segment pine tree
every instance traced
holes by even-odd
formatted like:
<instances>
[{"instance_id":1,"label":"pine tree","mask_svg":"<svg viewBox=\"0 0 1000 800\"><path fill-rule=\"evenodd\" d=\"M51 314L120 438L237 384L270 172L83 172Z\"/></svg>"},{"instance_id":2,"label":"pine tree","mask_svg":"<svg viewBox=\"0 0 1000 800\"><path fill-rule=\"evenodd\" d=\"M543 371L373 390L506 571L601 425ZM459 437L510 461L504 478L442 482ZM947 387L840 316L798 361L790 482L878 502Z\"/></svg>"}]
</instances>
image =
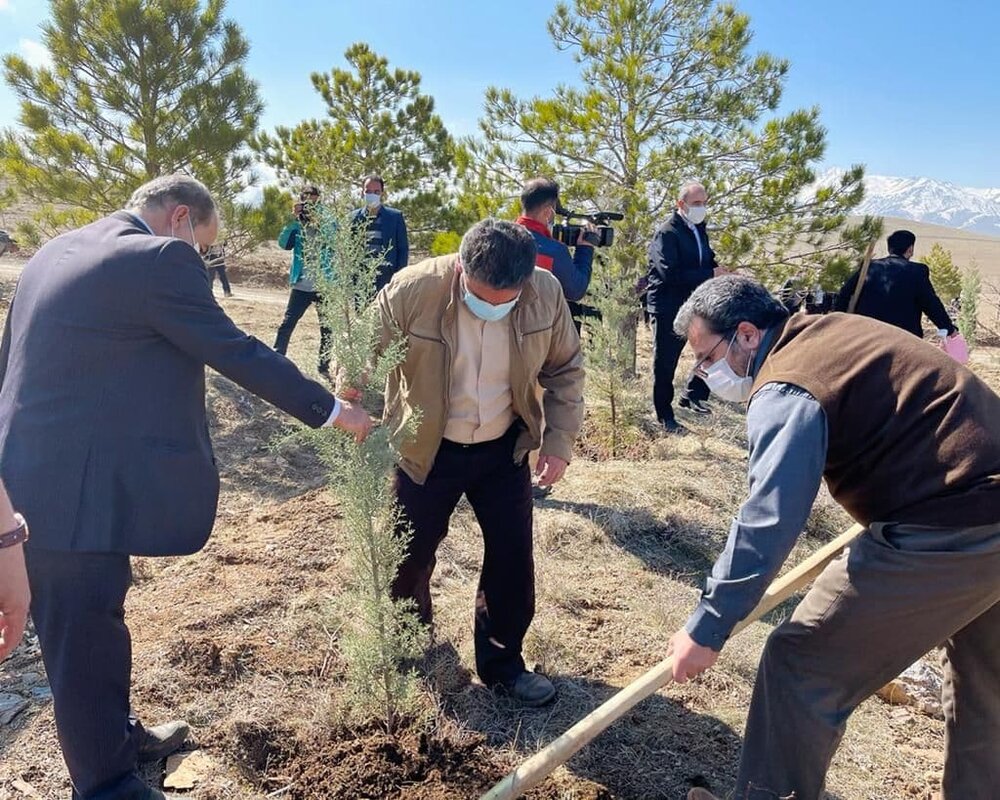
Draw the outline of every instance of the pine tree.
<instances>
[{"instance_id":1,"label":"pine tree","mask_svg":"<svg viewBox=\"0 0 1000 800\"><path fill-rule=\"evenodd\" d=\"M421 655L428 636L415 614L412 602L393 600L390 587L405 556L410 534L396 503L392 479L401 442L414 433L420 417L414 415L397 431L378 425L360 445L350 436L326 430L304 432L328 467L329 485L340 501L350 573L348 582L339 599L340 618L344 623L340 644L347 666L346 682L347 710L356 722L378 720L392 734L414 710L417 698L417 680L412 670L403 666ZM322 315L333 332L331 358L342 381L348 386L365 390L365 408L372 408L375 395L384 387L387 377L405 358L405 340L384 338L380 318L373 302L375 281L381 258L369 252L366 229L350 224L351 201L343 195L318 205L312 211L313 221L305 232L303 250L304 268L313 278L322 303ZM323 197L335 196L328 189Z\"/></svg>"},{"instance_id":2,"label":"pine tree","mask_svg":"<svg viewBox=\"0 0 1000 800\"><path fill-rule=\"evenodd\" d=\"M42 40L52 57L52 67L32 67L18 54L4 56L5 80L21 101L20 129L7 130L0 141L0 170L13 181L19 194L37 203L34 238L66 226L83 223L121 207L136 187L155 177L177 171L188 171L210 187L224 212L232 209L233 199L247 184L250 156L245 146L263 108L256 85L243 70L249 46L237 24L224 18L225 0L208 0L203 9L198 0L51 0L51 19L42 26Z\"/></svg>"},{"instance_id":3,"label":"pine tree","mask_svg":"<svg viewBox=\"0 0 1000 800\"><path fill-rule=\"evenodd\" d=\"M306 120L291 128L279 126L272 135L260 134L253 144L263 160L277 171L280 179L289 185L300 180L357 196L363 176L374 172L383 176L391 205L404 211L409 229L418 243L429 244L435 232L453 228L455 213L448 200L448 180L453 169L454 144L440 117L434 111L434 100L420 91L421 77L417 71L390 68L387 60L364 43L353 43L344 54L350 69L334 68L328 73L312 73L311 82L328 107L326 120Z\"/></svg>"},{"instance_id":4,"label":"pine tree","mask_svg":"<svg viewBox=\"0 0 1000 800\"><path fill-rule=\"evenodd\" d=\"M831 271L830 284L844 276L878 228L874 219L831 239L844 225L847 213L863 196L862 167L851 168L834 186L807 192L816 177L812 168L824 155L825 137L817 108L776 115L789 63L765 53L752 53L749 19L732 6L708 0L579 0L558 3L547 27L557 49L570 52L581 68L578 86L558 85L550 96L525 99L504 88L487 89L480 138L463 142L462 171L469 195L487 195L480 205L502 205L524 178L540 173L557 177L568 200L623 211L627 218L618 227L616 250L623 274L613 277L630 284L646 269L646 248L655 228L672 212L678 188L690 177L703 181L710 196L710 228L720 263L731 268L749 266L773 285L802 272Z\"/></svg>"},{"instance_id":5,"label":"pine tree","mask_svg":"<svg viewBox=\"0 0 1000 800\"><path fill-rule=\"evenodd\" d=\"M923 259L929 268L931 282L936 292L945 304L949 304L960 296L963 286L963 275L954 262L951 252L936 242L932 247L930 253Z\"/></svg>"},{"instance_id":6,"label":"pine tree","mask_svg":"<svg viewBox=\"0 0 1000 800\"><path fill-rule=\"evenodd\" d=\"M978 315L982 285L982 277L978 267L974 262L961 274L960 307L957 324L961 333L970 345L975 343L978 330Z\"/></svg>"}]
</instances>

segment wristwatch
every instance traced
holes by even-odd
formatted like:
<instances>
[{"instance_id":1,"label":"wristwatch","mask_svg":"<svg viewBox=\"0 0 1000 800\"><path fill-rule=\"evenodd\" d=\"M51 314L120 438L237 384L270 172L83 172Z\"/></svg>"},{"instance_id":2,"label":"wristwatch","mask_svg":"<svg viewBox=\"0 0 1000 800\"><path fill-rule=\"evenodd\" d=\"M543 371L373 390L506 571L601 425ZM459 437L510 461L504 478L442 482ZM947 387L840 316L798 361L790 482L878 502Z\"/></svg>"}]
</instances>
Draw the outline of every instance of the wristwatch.
<instances>
[{"instance_id":1,"label":"wristwatch","mask_svg":"<svg viewBox=\"0 0 1000 800\"><path fill-rule=\"evenodd\" d=\"M29 538L29 532L27 523L21 514L15 512L14 517L15 521L19 523L17 527L12 530L0 535L0 549L15 546L24 542Z\"/></svg>"}]
</instances>

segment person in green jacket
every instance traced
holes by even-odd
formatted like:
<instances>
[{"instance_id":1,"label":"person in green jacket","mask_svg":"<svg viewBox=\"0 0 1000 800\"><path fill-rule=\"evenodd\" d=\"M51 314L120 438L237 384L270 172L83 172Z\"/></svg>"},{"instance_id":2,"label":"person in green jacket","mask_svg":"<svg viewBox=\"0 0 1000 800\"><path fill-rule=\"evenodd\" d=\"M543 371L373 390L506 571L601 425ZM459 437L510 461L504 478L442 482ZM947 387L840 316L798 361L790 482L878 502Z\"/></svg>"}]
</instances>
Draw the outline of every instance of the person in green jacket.
<instances>
[{"instance_id":1,"label":"person in green jacket","mask_svg":"<svg viewBox=\"0 0 1000 800\"><path fill-rule=\"evenodd\" d=\"M325 320L320 296L316 289L315 276L309 275L303 255L303 245L314 226L313 216L314 208L319 201L320 193L318 187L310 186L300 193L299 201L294 204L293 210L295 218L284 227L277 240L280 247L293 252L289 276L291 290L283 320L277 331L274 350L285 355L291 336L297 324L310 305L315 304L320 324L321 337L318 364L318 372L328 377L330 368L330 348L332 333Z\"/></svg>"}]
</instances>

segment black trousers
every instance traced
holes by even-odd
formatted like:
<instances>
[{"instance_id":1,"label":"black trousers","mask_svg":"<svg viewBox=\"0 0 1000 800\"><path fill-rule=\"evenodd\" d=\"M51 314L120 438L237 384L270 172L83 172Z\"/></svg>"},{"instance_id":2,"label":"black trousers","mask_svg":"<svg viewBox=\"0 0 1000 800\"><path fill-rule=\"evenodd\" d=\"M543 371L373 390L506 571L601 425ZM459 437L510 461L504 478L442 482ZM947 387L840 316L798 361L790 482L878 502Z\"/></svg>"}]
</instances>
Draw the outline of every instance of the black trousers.
<instances>
[{"instance_id":1,"label":"black trousers","mask_svg":"<svg viewBox=\"0 0 1000 800\"><path fill-rule=\"evenodd\" d=\"M218 276L225 295L228 296L232 294L231 287L227 277L225 266L220 266L218 267L213 267L208 269L211 283L214 285L215 276Z\"/></svg>"},{"instance_id":2,"label":"black trousers","mask_svg":"<svg viewBox=\"0 0 1000 800\"><path fill-rule=\"evenodd\" d=\"M130 558L124 554L57 551L27 547L25 553L31 593L31 611L52 693L58 738L74 789L73 800L145 800L150 790L136 772L138 743L143 730L130 715L131 638L124 620L124 600L131 581Z\"/></svg>"},{"instance_id":3,"label":"black trousers","mask_svg":"<svg viewBox=\"0 0 1000 800\"><path fill-rule=\"evenodd\" d=\"M674 376L685 341L673 333L673 314L654 314L650 315L653 332L653 400L657 419L661 422L675 419L672 405L674 397ZM692 401L703 401L708 399L710 391L704 380L692 373L681 396Z\"/></svg>"},{"instance_id":4,"label":"black trousers","mask_svg":"<svg viewBox=\"0 0 1000 800\"><path fill-rule=\"evenodd\" d=\"M394 596L415 600L421 620L430 625L433 617L429 583L436 563L436 550L447 533L449 520L463 493L467 496L482 530L485 549L476 602L474 634L477 672L484 683L491 686L511 680L526 669L521 652L524 636L533 618L535 600L532 544L533 506L528 460L515 464L512 456L519 426L514 426L506 435L495 441L466 446L443 441L425 485L418 485L399 469L396 474L396 496L413 532L408 553L393 585Z\"/></svg>"},{"instance_id":5,"label":"black trousers","mask_svg":"<svg viewBox=\"0 0 1000 800\"><path fill-rule=\"evenodd\" d=\"M328 371L330 363L330 349L332 342L332 330L326 325L319 293L303 291L292 289L290 293L283 320L278 329L274 349L277 353L286 354L291 335L299 321L309 306L315 303L320 324L321 338L318 364L320 371Z\"/></svg>"}]
</instances>

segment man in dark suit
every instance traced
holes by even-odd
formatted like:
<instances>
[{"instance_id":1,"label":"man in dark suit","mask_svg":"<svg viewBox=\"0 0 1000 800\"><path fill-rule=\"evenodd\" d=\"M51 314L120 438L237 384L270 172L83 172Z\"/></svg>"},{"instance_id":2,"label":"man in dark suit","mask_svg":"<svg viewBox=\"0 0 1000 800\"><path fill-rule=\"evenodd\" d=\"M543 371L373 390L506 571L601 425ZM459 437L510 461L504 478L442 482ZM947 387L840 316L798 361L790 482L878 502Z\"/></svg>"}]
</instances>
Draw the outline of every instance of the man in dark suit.
<instances>
[{"instance_id":1,"label":"man in dark suit","mask_svg":"<svg viewBox=\"0 0 1000 800\"><path fill-rule=\"evenodd\" d=\"M391 280L392 276L408 264L409 248L408 235L404 217L402 212L384 205L385 185L383 178L376 174L370 174L364 180L362 186L362 195L364 206L355 210L351 218L353 224L366 227L370 254L382 259L376 278L375 292L377 292Z\"/></svg>"},{"instance_id":2,"label":"man in dark suit","mask_svg":"<svg viewBox=\"0 0 1000 800\"><path fill-rule=\"evenodd\" d=\"M931 284L928 265L911 261L916 238L912 232L898 229L887 238L889 256L871 262L854 312L897 326L919 337L923 336L921 315L926 314L938 329L946 330L950 337L958 332L943 304ZM858 269L846 282L838 295L835 311L846 311L857 286L860 274Z\"/></svg>"},{"instance_id":3,"label":"man in dark suit","mask_svg":"<svg viewBox=\"0 0 1000 800\"><path fill-rule=\"evenodd\" d=\"M650 316L654 337L653 360L654 381L653 396L657 419L667 433L684 433L685 429L676 421L673 408L673 380L684 341L673 333L673 321L680 308L696 287L708 279L726 272L717 263L709 243L705 223L707 196L705 188L698 182L688 182L680 191L676 210L670 219L657 230L649 247L649 268L646 292L646 310ZM705 402L711 394L703 380L692 373L679 404L684 408L702 414L711 413Z\"/></svg>"},{"instance_id":4,"label":"man in dark suit","mask_svg":"<svg viewBox=\"0 0 1000 800\"><path fill-rule=\"evenodd\" d=\"M13 500L32 524L25 557L32 598L31 609L53 695L57 731L77 800L143 800L164 796L138 778L137 761L161 758L181 744L187 731L183 722L147 730L130 717L131 646L123 605L130 582L130 555L156 556L190 554L202 548L214 524L219 482L206 421L205 364L313 428L332 424L363 438L371 423L366 413L303 376L293 364L235 326L215 301L198 248L215 240L219 220L212 197L204 186L188 176L172 175L152 181L136 190L127 209L50 241L25 266L7 318L0 356L0 468Z\"/></svg>"}]
</instances>

